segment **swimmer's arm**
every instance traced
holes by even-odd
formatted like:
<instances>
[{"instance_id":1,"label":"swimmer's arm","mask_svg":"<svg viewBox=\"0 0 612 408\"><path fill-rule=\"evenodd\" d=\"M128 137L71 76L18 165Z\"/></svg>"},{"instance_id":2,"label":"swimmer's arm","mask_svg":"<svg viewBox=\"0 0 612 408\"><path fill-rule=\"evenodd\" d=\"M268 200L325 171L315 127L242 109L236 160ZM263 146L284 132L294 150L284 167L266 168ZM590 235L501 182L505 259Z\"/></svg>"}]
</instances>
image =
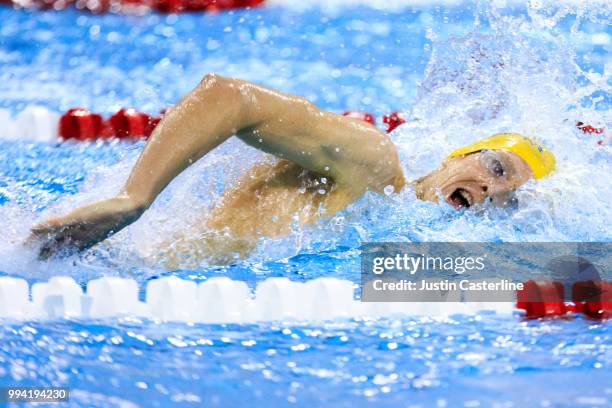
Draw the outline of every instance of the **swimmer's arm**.
<instances>
[{"instance_id":1,"label":"swimmer's arm","mask_svg":"<svg viewBox=\"0 0 612 408\"><path fill-rule=\"evenodd\" d=\"M248 144L261 150L293 162L319 175L330 177L337 187L353 195L360 195L367 190L381 191L390 184L398 192L403 186L404 180L395 146L387 135L369 123L318 109L315 105L301 97L285 94L262 87L237 81L247 87L254 103L248 103L245 114L246 124L237 134L239 138Z\"/></svg>"},{"instance_id":2,"label":"swimmer's arm","mask_svg":"<svg viewBox=\"0 0 612 408\"><path fill-rule=\"evenodd\" d=\"M369 124L317 109L314 105L302 98L285 94L242 81L209 74L204 78L199 85L166 114L149 139L123 188L117 196L81 207L63 216L50 219L33 228L33 236L44 241L40 252L43 257L65 246L85 249L115 233L138 219L167 185L187 167L235 134L245 142L264 151L289 160L311 171L331 177L337 186L337 195L344 198L344 206L368 189L379 191L391 184L397 192L403 186L404 181L395 148L387 136Z\"/></svg>"},{"instance_id":3,"label":"swimmer's arm","mask_svg":"<svg viewBox=\"0 0 612 408\"><path fill-rule=\"evenodd\" d=\"M282 93L244 81L208 74L195 89L165 115L146 145L121 194L128 197L140 208L147 208L170 182L187 167L235 134L246 143L261 150L291 161L309 170L332 178L337 184L359 195L368 189L382 191L386 185L391 185L397 190L402 188L404 181L395 147L387 135L368 123L320 110L303 98Z\"/></svg>"}]
</instances>

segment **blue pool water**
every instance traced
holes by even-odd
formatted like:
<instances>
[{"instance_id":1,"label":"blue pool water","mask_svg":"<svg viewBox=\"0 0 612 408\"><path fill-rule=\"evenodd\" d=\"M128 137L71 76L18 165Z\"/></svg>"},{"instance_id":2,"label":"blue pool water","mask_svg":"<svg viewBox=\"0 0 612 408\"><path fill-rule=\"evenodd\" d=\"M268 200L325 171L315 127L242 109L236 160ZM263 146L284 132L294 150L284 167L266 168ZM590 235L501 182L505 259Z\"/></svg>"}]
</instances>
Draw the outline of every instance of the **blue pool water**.
<instances>
[{"instance_id":1,"label":"blue pool water","mask_svg":"<svg viewBox=\"0 0 612 408\"><path fill-rule=\"evenodd\" d=\"M16 114L30 105L41 105L56 113L78 105L106 114L130 105L153 114L174 103L209 71L239 77L308 97L321 107L332 111L366 110L378 115L403 109L412 120L391 135L400 150L407 175L415 177L430 169L453 148L496 131L511 130L535 134L556 152L559 168L551 177L520 189L518 209L485 208L464 212L415 200L409 189L395 197L366 196L335 217L284 239L262 241L251 257L228 266L186 264L169 271L149 258L160 241L183 229L197 237L189 228L228 184L262 156L233 140L188 170L171 185L142 219L116 236L79 257L40 263L21 243L31 225L43 217L118 191L143 143L36 143L25 140L0 140L0 214L4 228L0 243L0 275L19 276L36 283L58 274L69 275L82 283L105 275L133 277L141 283L166 274L200 281L217 275L254 283L276 275L300 281L330 275L359 282L358 244L365 241L610 241L612 158L609 145L596 145L605 135L584 135L573 127L577 120L611 128L611 98L609 5L582 9L497 9L468 5L456 8L404 8L390 12L365 7L343 8L334 12L274 7L212 15L93 16L72 11L33 13L0 8L0 107ZM522 323L516 316L487 315L439 319L419 318L338 321L315 324L269 323L254 325L159 324L135 319L82 321L27 322L3 321L0 330L0 385L69 385L72 406L235 406L247 404L271 406L363 406L374 404L397 406L609 406L612 394L610 325L583 320Z\"/></svg>"}]
</instances>

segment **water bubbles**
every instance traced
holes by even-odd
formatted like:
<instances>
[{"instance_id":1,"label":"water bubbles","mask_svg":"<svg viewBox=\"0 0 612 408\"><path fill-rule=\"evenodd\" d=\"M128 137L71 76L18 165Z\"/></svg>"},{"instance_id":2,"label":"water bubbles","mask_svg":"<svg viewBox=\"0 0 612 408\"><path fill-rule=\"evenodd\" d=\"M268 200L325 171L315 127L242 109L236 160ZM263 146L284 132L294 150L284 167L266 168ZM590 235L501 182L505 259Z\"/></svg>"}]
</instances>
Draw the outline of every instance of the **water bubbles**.
<instances>
[{"instance_id":1,"label":"water bubbles","mask_svg":"<svg viewBox=\"0 0 612 408\"><path fill-rule=\"evenodd\" d=\"M542 9L544 4L542 0L529 0L527 3L529 8L533 10L537 10Z\"/></svg>"},{"instance_id":2,"label":"water bubbles","mask_svg":"<svg viewBox=\"0 0 612 408\"><path fill-rule=\"evenodd\" d=\"M121 35L118 33L114 31L110 32L109 32L106 37L107 41L111 43L115 42L119 42L121 39Z\"/></svg>"},{"instance_id":3,"label":"water bubbles","mask_svg":"<svg viewBox=\"0 0 612 408\"><path fill-rule=\"evenodd\" d=\"M390 342L386 344L386 347L390 350L396 350L398 347L398 343L394 342Z\"/></svg>"},{"instance_id":4,"label":"water bubbles","mask_svg":"<svg viewBox=\"0 0 612 408\"><path fill-rule=\"evenodd\" d=\"M165 20L166 24L171 25L175 24L178 20L178 15L176 14L170 14L166 16Z\"/></svg>"},{"instance_id":5,"label":"water bubbles","mask_svg":"<svg viewBox=\"0 0 612 408\"><path fill-rule=\"evenodd\" d=\"M157 67L162 68L168 67L171 63L171 62L170 58L166 57L164 57L157 63Z\"/></svg>"},{"instance_id":6,"label":"water bubbles","mask_svg":"<svg viewBox=\"0 0 612 408\"><path fill-rule=\"evenodd\" d=\"M114 336L110 338L110 342L115 345L118 345L123 343L123 339L119 336Z\"/></svg>"},{"instance_id":7,"label":"water bubbles","mask_svg":"<svg viewBox=\"0 0 612 408\"><path fill-rule=\"evenodd\" d=\"M598 32L600 33L595 33L591 35L591 40L594 45L599 45L606 46L610 44L610 36L608 33L604 32Z\"/></svg>"},{"instance_id":8,"label":"water bubbles","mask_svg":"<svg viewBox=\"0 0 612 408\"><path fill-rule=\"evenodd\" d=\"M171 336L167 338L167 341L171 344L177 347L187 347L188 345L185 341L179 338Z\"/></svg>"},{"instance_id":9,"label":"water bubbles","mask_svg":"<svg viewBox=\"0 0 612 408\"><path fill-rule=\"evenodd\" d=\"M299 352L300 351L304 351L311 347L310 346L306 344L302 343L299 344L291 346L291 350Z\"/></svg>"},{"instance_id":10,"label":"water bubbles","mask_svg":"<svg viewBox=\"0 0 612 408\"><path fill-rule=\"evenodd\" d=\"M92 25L89 30L89 34L91 39L94 39L98 37L100 33L100 26L98 25Z\"/></svg>"},{"instance_id":11,"label":"water bubbles","mask_svg":"<svg viewBox=\"0 0 612 408\"><path fill-rule=\"evenodd\" d=\"M388 185L384 187L384 194L388 196L394 193L395 190L393 186L392 185Z\"/></svg>"},{"instance_id":12,"label":"water bubbles","mask_svg":"<svg viewBox=\"0 0 612 408\"><path fill-rule=\"evenodd\" d=\"M206 43L206 49L212 51L217 49L220 47L220 43L216 40L212 39L209 39Z\"/></svg>"},{"instance_id":13,"label":"water bubbles","mask_svg":"<svg viewBox=\"0 0 612 408\"><path fill-rule=\"evenodd\" d=\"M268 39L270 35L269 30L264 27L260 27L256 29L255 34L255 40L261 43L265 43Z\"/></svg>"},{"instance_id":14,"label":"water bubbles","mask_svg":"<svg viewBox=\"0 0 612 408\"><path fill-rule=\"evenodd\" d=\"M564 23L573 16L557 20L536 4L530 12L543 14L536 27L529 16L500 16L490 32L487 13L477 17L484 22L472 33L471 20L449 22L439 31L440 16L431 9L413 24L391 24L401 14L345 11L341 20L316 13L302 15L289 30L274 24L279 16L290 18L273 8L234 16L151 15L134 25L125 17L46 14L43 18L53 22L77 21L69 31L54 23L54 35L60 40L39 46L48 34L32 37L11 14L0 30L10 43L31 45L2 54L7 74L21 83L18 95L12 80L2 81L3 107L20 110L31 100L43 100L48 107L63 109L79 103L104 113L124 104L140 107L149 100L151 113L173 103L196 84L203 72L215 71L303 95L319 96L321 108L338 111L367 103L384 112L403 108L412 119L390 136L399 149L406 175L412 181L436 167L452 149L501 130L537 134L558 156L558 171L549 178L525 186L519 193L518 211L457 212L447 207L417 200L410 184L392 198L369 192L335 216L311 227L298 228L287 238L259 240L261 245L245 260L228 267L201 266L193 270L169 272L201 279L220 274L250 282L268 274L304 279L335 274L353 280L360 242L381 239L445 241L464 236L484 241L567 240L609 240L609 180L600 175L611 174L609 148L597 146L595 135L582 135L572 127L577 119L600 125L610 124L608 75L604 70L606 56L590 49L610 44L605 27L595 25L586 14L575 28L580 34L565 42ZM562 366L582 369L587 379L605 368L607 327L578 319L541 326L487 315L447 322L433 320L336 322L343 330L319 324L307 336L304 327L283 327L281 332L268 326L154 325L145 321L53 324L34 323L20 330L9 324L1 326L0 377L42 383L60 383L57 378L81 376L74 404L95 405L93 394L107 384L116 384L116 394L166 396L168 401L201 401L201 405L231 405L226 392L188 391L196 375L228 379L235 394L253 398L255 390L280 391L287 401L326 403L304 393L334 385L346 389L347 405L354 396L382 399L390 406L405 404L405 390L419 388L414 405L456 406L458 402L438 384L452 382L472 367L519 383L531 375L520 370L537 366L544 372L557 372ZM94 274L136 273L141 280L161 274L160 265L142 266L142 255L157 249L161 241L200 222L215 201L263 156L235 140L221 146L174 181L141 220L86 255L36 268L36 263L14 262L8 237L2 241L2 271L37 279L60 270L89 281ZM1 210L11 240L26 234L41 208L51 207L57 213L119 190L143 145L128 145L122 142L53 147L2 142L4 187ZM488 400L477 382L464 387L483 407L499 403L499 398L515 401L512 392L494 396L497 400ZM130 38L139 43L125 59L102 44ZM325 18L330 30L316 39L308 30ZM184 29L190 24L200 24L205 17L208 30ZM379 35L388 36L383 49L371 44ZM46 359L39 350L49 350L62 358ZM220 41L237 37L244 28L245 41ZM394 325L400 325L403 336L388 331ZM258 374L242 377L241 370L253 370ZM129 369L136 356L139 373ZM393 186L385 186L383 195L391 195ZM575 389L594 391L580 382ZM88 50L88 61L81 59L83 49ZM35 67L44 66L44 78ZM332 163L323 167L327 176ZM106 381L112 369L115 379ZM8 358L22 356L13 364Z\"/></svg>"}]
</instances>

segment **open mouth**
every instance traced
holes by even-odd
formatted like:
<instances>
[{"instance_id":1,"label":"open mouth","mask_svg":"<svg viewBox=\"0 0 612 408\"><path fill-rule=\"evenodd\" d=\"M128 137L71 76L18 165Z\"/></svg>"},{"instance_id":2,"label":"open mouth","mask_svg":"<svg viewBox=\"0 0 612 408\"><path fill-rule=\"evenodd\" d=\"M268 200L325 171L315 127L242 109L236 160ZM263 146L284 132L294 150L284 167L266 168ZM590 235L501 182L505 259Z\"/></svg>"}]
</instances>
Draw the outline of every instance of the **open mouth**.
<instances>
[{"instance_id":1,"label":"open mouth","mask_svg":"<svg viewBox=\"0 0 612 408\"><path fill-rule=\"evenodd\" d=\"M473 199L470 193L466 190L461 188L457 188L447 199L448 203L458 210L464 208L468 208L473 204Z\"/></svg>"}]
</instances>

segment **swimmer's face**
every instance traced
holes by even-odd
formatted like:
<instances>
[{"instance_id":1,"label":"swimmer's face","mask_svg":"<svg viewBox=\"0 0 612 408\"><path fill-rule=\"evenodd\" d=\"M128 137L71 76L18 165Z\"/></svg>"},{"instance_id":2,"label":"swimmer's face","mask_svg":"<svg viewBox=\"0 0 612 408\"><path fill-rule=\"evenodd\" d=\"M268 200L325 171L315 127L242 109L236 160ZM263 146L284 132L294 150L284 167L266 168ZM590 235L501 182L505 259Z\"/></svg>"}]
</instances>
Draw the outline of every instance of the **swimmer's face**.
<instances>
[{"instance_id":1,"label":"swimmer's face","mask_svg":"<svg viewBox=\"0 0 612 408\"><path fill-rule=\"evenodd\" d=\"M512 193L533 176L529 166L518 156L511 152L499 150L486 150L467 155L446 159L437 170L433 172L423 180L425 185L416 193L423 199L437 202L440 194L448 204L457 209L466 208L489 200L496 206L507 206L513 198Z\"/></svg>"}]
</instances>

